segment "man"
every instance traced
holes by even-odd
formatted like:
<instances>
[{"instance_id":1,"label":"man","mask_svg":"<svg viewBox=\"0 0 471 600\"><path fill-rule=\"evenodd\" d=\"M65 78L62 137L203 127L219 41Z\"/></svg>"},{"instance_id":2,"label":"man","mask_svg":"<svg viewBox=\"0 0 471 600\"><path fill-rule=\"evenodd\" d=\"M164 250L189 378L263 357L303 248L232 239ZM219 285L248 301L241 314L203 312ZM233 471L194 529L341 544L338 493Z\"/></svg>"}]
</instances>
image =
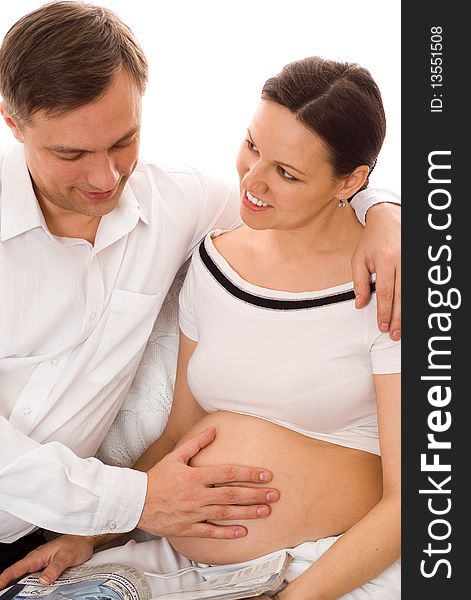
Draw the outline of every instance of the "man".
<instances>
[{"instance_id":1,"label":"man","mask_svg":"<svg viewBox=\"0 0 471 600\"><path fill-rule=\"evenodd\" d=\"M272 475L259 466L243 468L232 465L205 469L189 468L188 461L215 438L212 428L182 445L148 472L106 466L93 458L127 393L154 322L176 273L209 229L234 227L238 222L238 192L232 187L190 169L167 171L138 160L141 102L147 79L147 62L131 31L109 10L72 1L48 4L19 20L7 34L0 50L1 113L19 144L4 156L2 164L2 194L0 210L0 443L0 553L3 569L41 542L37 528L80 535L96 535L129 531L136 526L155 535L191 535L234 538L245 534L245 528L235 525L217 526L206 521L267 517L270 503L279 498L276 489L223 485L231 482L269 483ZM391 314L394 263L381 268L381 241L388 252L399 245L398 208L383 205L371 209L362 245L376 249L356 261L358 307L367 303L369 276L366 262L377 274L380 325L397 338L399 326L398 301ZM374 203L371 192L362 192L355 201L366 208Z\"/></svg>"}]
</instances>

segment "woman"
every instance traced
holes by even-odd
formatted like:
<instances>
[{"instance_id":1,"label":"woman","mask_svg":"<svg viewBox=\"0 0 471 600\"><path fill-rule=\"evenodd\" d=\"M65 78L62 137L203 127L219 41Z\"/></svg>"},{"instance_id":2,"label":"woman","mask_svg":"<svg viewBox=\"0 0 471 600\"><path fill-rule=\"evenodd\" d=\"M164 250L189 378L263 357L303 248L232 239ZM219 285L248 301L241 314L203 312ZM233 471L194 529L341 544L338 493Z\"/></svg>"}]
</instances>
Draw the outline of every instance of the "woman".
<instances>
[{"instance_id":1,"label":"woman","mask_svg":"<svg viewBox=\"0 0 471 600\"><path fill-rule=\"evenodd\" d=\"M350 260L362 229L347 201L366 185L385 136L385 119L380 93L369 72L359 66L312 57L290 64L264 85L261 102L239 152L237 165L240 177L242 226L233 231L210 233L194 255L180 296L180 345L174 401L169 421L164 433L139 461L137 468L148 469L183 440L208 426L217 427L217 440L198 454L193 464L262 464L274 473L272 485L280 491L280 499L267 519L244 522L249 534L238 540L175 538L129 545L95 555L94 562L124 560L152 570L156 556L171 556L161 569L179 568L193 561L208 564L226 564L250 560L278 549L289 548L295 559L286 586L278 595L281 600L333 598L399 598L400 512L400 345L377 331L375 294L365 310L355 311Z\"/></svg>"}]
</instances>

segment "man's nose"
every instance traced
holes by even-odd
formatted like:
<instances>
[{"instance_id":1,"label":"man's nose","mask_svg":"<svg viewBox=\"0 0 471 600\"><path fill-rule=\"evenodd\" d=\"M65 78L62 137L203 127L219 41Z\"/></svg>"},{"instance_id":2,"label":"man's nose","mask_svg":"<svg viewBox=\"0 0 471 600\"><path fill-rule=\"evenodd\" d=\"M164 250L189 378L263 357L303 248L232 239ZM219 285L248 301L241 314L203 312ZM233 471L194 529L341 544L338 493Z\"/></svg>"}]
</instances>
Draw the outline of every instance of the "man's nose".
<instances>
[{"instance_id":1,"label":"man's nose","mask_svg":"<svg viewBox=\"0 0 471 600\"><path fill-rule=\"evenodd\" d=\"M116 167L112 158L108 153L97 153L92 158L91 163L89 163L88 181L90 185L98 191L104 192L114 189L120 178L119 172Z\"/></svg>"}]
</instances>

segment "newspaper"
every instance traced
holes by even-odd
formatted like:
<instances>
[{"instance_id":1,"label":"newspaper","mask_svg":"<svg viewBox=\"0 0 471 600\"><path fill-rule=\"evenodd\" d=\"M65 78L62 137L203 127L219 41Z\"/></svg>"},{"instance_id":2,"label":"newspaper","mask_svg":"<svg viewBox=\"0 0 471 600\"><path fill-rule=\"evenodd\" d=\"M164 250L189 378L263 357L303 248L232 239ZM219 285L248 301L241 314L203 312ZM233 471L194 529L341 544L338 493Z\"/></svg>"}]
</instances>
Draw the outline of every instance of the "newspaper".
<instances>
[{"instance_id":1,"label":"newspaper","mask_svg":"<svg viewBox=\"0 0 471 600\"><path fill-rule=\"evenodd\" d=\"M100 565L80 566L67 569L53 584L46 586L40 584L38 578L39 574L25 577L2 593L0 593L0 600L32 600L37 597L43 600L148 600L152 597L151 589L144 574L135 568L119 563L107 563Z\"/></svg>"},{"instance_id":2,"label":"newspaper","mask_svg":"<svg viewBox=\"0 0 471 600\"><path fill-rule=\"evenodd\" d=\"M264 594L273 594L283 586L285 575L292 557L284 550L273 553L255 561L222 567L190 567L174 573L144 573L135 568L119 563L106 563L99 565L73 567L65 571L54 584L47 586L41 585L38 580L38 574L25 577L18 583L0 593L0 600L32 600L36 598L43 600L152 600L215 600L219 599L236 600ZM175 584L172 591L165 591L153 596L149 579L164 579L167 583L172 580ZM190 571L199 572L198 583L179 585L179 580Z\"/></svg>"},{"instance_id":3,"label":"newspaper","mask_svg":"<svg viewBox=\"0 0 471 600\"><path fill-rule=\"evenodd\" d=\"M267 593L269 595L275 593L283 586L285 575L291 561L291 556L284 550L270 554L264 559L258 559L247 566L225 568L211 567L202 573L202 582L193 585L185 586L184 590L162 594L158 596L159 600L215 600L219 599L232 600L242 599Z\"/></svg>"}]
</instances>

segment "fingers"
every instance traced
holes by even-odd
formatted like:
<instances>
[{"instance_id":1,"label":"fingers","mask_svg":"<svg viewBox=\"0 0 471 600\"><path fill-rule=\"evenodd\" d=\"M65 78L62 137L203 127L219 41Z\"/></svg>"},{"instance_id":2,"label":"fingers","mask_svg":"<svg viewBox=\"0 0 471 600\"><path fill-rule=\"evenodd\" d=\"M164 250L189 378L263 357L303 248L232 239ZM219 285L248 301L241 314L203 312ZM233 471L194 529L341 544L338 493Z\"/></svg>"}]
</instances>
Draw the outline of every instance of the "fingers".
<instances>
[{"instance_id":1,"label":"fingers","mask_svg":"<svg viewBox=\"0 0 471 600\"><path fill-rule=\"evenodd\" d=\"M221 466L207 468L208 476L206 483L209 485L237 482L260 483L267 483L272 479L272 475L269 471L259 468L243 467L231 465L221 465ZM202 432L186 441L172 453L177 459L186 463L198 453L203 448L208 445L215 439L216 433L216 429L213 425Z\"/></svg>"},{"instance_id":2,"label":"fingers","mask_svg":"<svg viewBox=\"0 0 471 600\"><path fill-rule=\"evenodd\" d=\"M223 487L213 487L207 488L204 494L204 506L217 504L222 505L239 505L243 506L261 504L272 503L279 500L279 492L274 489L269 489L238 486L227 486Z\"/></svg>"},{"instance_id":3,"label":"fingers","mask_svg":"<svg viewBox=\"0 0 471 600\"><path fill-rule=\"evenodd\" d=\"M25 557L3 571L0 576L0 590L12 583L17 581L27 574L38 571L43 568L46 564L44 560L36 551L32 551Z\"/></svg>"},{"instance_id":4,"label":"fingers","mask_svg":"<svg viewBox=\"0 0 471 600\"><path fill-rule=\"evenodd\" d=\"M203 448L210 444L215 439L216 433L216 429L214 426L210 426L199 434L191 438L185 442L175 450L173 452L178 459L186 463L198 453Z\"/></svg>"},{"instance_id":5,"label":"fingers","mask_svg":"<svg viewBox=\"0 0 471 600\"><path fill-rule=\"evenodd\" d=\"M159 536L186 536L193 535L194 528L211 519L218 520L229 520L263 518L271 512L265 504L278 501L279 494L276 490L258 487L272 479L272 474L265 469L232 465L222 465L210 467L192 467L187 464L190 458L215 438L216 428L213 426L185 442L159 462L148 472L148 482L145 504L138 525L140 529ZM200 530L203 537L213 535L220 538L233 538L245 535L245 530L236 529L231 525L226 532L220 525L216 531L206 527ZM226 485L239 482L238 486Z\"/></svg>"},{"instance_id":6,"label":"fingers","mask_svg":"<svg viewBox=\"0 0 471 600\"><path fill-rule=\"evenodd\" d=\"M258 473L258 469L232 466L212 467L192 467L179 465L179 475L165 476L157 479L158 485L149 485L145 506L137 527L154 535L165 536L189 536L193 535L205 537L234 538L245 535L245 529L241 531L231 524L228 531L221 531L225 528L219 524L217 531L208 528L198 529L202 533L195 533L195 529L209 520L216 521L263 518L269 515L271 511L267 504L279 500L279 491L272 489L257 487L218 484L222 480L239 479L239 475L255 478L254 472ZM153 493L154 486L157 493Z\"/></svg>"},{"instance_id":7,"label":"fingers","mask_svg":"<svg viewBox=\"0 0 471 600\"><path fill-rule=\"evenodd\" d=\"M11 567L10 567L6 569L1 573L0 574L0 591L2 590L10 584L15 582L18 578L13 576L11 573Z\"/></svg>"},{"instance_id":8,"label":"fingers","mask_svg":"<svg viewBox=\"0 0 471 600\"><path fill-rule=\"evenodd\" d=\"M390 326L390 336L392 340L397 341L401 339L401 277L400 270L396 272L394 292L392 315Z\"/></svg>"},{"instance_id":9,"label":"fingers","mask_svg":"<svg viewBox=\"0 0 471 600\"><path fill-rule=\"evenodd\" d=\"M390 338L395 341L401 340L401 290L400 269L397 269L389 263L377 264L376 275L377 324L381 332L385 333L389 332ZM368 304L370 296L370 292L371 274L365 262L352 262L355 296L355 308L362 308Z\"/></svg>"},{"instance_id":10,"label":"fingers","mask_svg":"<svg viewBox=\"0 0 471 600\"><path fill-rule=\"evenodd\" d=\"M38 578L43 585L48 585L54 582L68 567L81 564L90 558L93 553L93 537L65 535L36 548L25 557L6 569L0 576L0 590L26 575L45 569Z\"/></svg>"},{"instance_id":11,"label":"fingers","mask_svg":"<svg viewBox=\"0 0 471 600\"><path fill-rule=\"evenodd\" d=\"M376 286L377 318L378 328L384 333L389 332L391 339L395 340L399 339L401 334L400 317L400 267L401 261L400 240L401 236L400 219L400 209L389 204L381 204L370 209L374 216L368 216L368 223L362 235L352 258L352 267L356 299L355 308L363 308L369 300L370 273L376 273Z\"/></svg>"},{"instance_id":12,"label":"fingers","mask_svg":"<svg viewBox=\"0 0 471 600\"><path fill-rule=\"evenodd\" d=\"M370 297L371 274L365 262L353 260L352 263L352 268L355 296L355 308L359 309L364 307L368 304Z\"/></svg>"},{"instance_id":13,"label":"fingers","mask_svg":"<svg viewBox=\"0 0 471 600\"><path fill-rule=\"evenodd\" d=\"M198 523L193 526L189 535L193 537L217 539L235 539L244 537L247 533L247 529L245 527L237 525L231 526L220 526L208 523Z\"/></svg>"},{"instance_id":14,"label":"fingers","mask_svg":"<svg viewBox=\"0 0 471 600\"><path fill-rule=\"evenodd\" d=\"M378 267L376 281L377 318L378 326L383 333L392 332L391 327L392 312L393 306L395 282L395 268Z\"/></svg>"},{"instance_id":15,"label":"fingers","mask_svg":"<svg viewBox=\"0 0 471 600\"><path fill-rule=\"evenodd\" d=\"M45 585L49 585L55 582L58 577L70 566L70 562L66 560L61 560L60 558L56 558L43 572L39 578L40 583Z\"/></svg>"},{"instance_id":16,"label":"fingers","mask_svg":"<svg viewBox=\"0 0 471 600\"><path fill-rule=\"evenodd\" d=\"M250 520L268 517L271 513L271 508L266 505L243 506L221 505L211 505L204 508L204 518L200 520L209 521L231 521Z\"/></svg>"},{"instance_id":17,"label":"fingers","mask_svg":"<svg viewBox=\"0 0 471 600\"><path fill-rule=\"evenodd\" d=\"M254 483L266 483L272 480L272 474L268 471L264 469L231 465L219 465L221 466L204 467L200 467L201 471L205 473L206 477L205 482L208 485L217 485L227 483L241 482Z\"/></svg>"}]
</instances>

